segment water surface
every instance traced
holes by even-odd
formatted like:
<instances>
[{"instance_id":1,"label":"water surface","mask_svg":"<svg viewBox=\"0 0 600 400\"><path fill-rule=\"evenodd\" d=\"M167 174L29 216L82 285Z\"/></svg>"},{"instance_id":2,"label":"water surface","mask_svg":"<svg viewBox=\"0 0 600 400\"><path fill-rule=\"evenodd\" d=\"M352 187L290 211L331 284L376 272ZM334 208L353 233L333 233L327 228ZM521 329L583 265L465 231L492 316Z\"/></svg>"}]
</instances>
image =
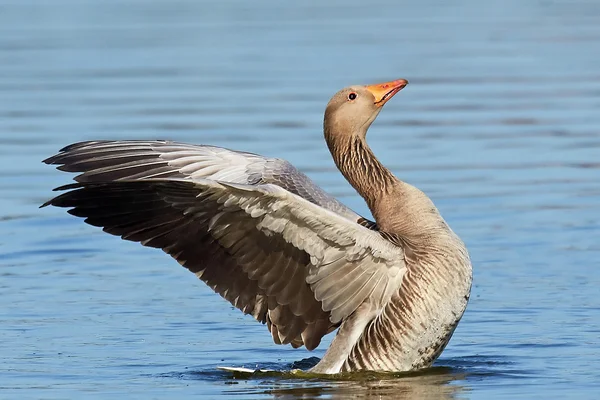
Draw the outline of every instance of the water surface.
<instances>
[{"instance_id":1,"label":"water surface","mask_svg":"<svg viewBox=\"0 0 600 400\"><path fill-rule=\"evenodd\" d=\"M269 398L533 398L594 398L600 387L600 295L600 3L585 0L456 2L337 1L290 4L273 1L72 1L0 0L0 345L0 398L144 397ZM68 143L89 139L160 138L222 146L286 158L359 213L369 216L366 206L335 169L321 137L322 111L331 94L349 84L385 81L404 77L412 83L386 106L367 137L376 153L398 176L426 191L468 246L474 265L474 285L470 305L452 340L432 371L392 377L367 376L352 380L299 379L288 376L235 377L215 369L220 365L289 369L302 359L322 356L330 336L315 353L274 345L265 327L242 315L163 253L111 237L58 209L38 209L52 188L68 182L69 177L39 162Z\"/></svg>"}]
</instances>

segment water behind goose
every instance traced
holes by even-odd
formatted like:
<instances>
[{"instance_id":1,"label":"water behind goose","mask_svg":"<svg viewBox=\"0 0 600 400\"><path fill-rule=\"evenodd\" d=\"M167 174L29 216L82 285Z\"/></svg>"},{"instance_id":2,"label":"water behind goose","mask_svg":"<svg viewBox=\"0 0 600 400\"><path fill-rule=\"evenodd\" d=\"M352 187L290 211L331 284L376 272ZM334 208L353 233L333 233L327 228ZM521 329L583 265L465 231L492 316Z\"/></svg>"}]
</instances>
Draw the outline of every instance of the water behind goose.
<instances>
[{"instance_id":1,"label":"water behind goose","mask_svg":"<svg viewBox=\"0 0 600 400\"><path fill-rule=\"evenodd\" d=\"M4 0L0 2L0 288L0 392L3 397L36 398L205 396L209 398L403 398L594 397L599 389L600 245L600 131L600 5L594 1L391 2L334 1L319 3L163 1L42 2ZM350 83L370 83L403 77L412 84L388 104L368 135L374 151L397 175L428 192L456 232L467 242L476 271L470 306L450 345L431 371L391 377L366 376L355 379L298 379L288 375L241 378L216 370L219 364L289 370L295 361L322 355L327 343L314 353L273 345L265 327L240 314L162 253L108 236L57 209L36 209L51 195L50 188L66 183L67 176L39 162L73 141L101 138L162 138L217 145L286 158L361 214L369 211L335 169L322 140L321 125L323 106L334 92Z\"/></svg>"}]
</instances>

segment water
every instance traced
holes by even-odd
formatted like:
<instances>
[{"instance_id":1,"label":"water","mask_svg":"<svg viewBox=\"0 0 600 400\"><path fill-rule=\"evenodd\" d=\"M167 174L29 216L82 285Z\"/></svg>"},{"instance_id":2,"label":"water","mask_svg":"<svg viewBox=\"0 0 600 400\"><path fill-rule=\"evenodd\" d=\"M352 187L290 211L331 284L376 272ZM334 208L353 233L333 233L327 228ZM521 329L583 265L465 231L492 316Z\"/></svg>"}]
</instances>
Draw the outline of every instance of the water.
<instances>
[{"instance_id":1,"label":"water","mask_svg":"<svg viewBox=\"0 0 600 400\"><path fill-rule=\"evenodd\" d=\"M591 0L458 2L333 1L297 3L229 1L68 1L0 0L0 355L0 398L164 398L168 396L219 398L486 398L595 398L600 388L600 295L600 3ZM321 124L324 105L335 91L349 84L385 81L397 78L407 78L412 83L388 104L370 131L369 141L381 160L402 178L426 191L470 249L474 266L474 285L470 305L448 348L431 371L399 377L364 376L353 380L298 379L290 376L235 377L214 368L221 365L287 369L302 359L322 356L330 336L315 353L274 345L264 326L240 314L163 253L111 237L60 210L36 208L70 178L39 162L68 143L87 139L160 138L217 145L286 158L359 213L369 215L365 205L334 168L322 139Z\"/></svg>"}]
</instances>

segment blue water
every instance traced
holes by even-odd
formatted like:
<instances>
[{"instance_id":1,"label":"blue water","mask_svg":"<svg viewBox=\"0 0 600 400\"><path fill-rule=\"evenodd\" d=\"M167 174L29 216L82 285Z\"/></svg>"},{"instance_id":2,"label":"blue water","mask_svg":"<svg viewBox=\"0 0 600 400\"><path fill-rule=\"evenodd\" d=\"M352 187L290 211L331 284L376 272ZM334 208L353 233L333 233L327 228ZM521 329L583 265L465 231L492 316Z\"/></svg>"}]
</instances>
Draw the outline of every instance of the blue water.
<instances>
[{"instance_id":1,"label":"blue water","mask_svg":"<svg viewBox=\"0 0 600 400\"><path fill-rule=\"evenodd\" d=\"M143 0L0 0L0 398L252 398L476 398L597 398L600 381L600 3L592 0L520 1L332 1L326 2ZM347 380L294 379L288 376L235 377L214 368L219 365L288 369L302 359L322 356L331 336L314 352L274 345L265 327L242 315L163 253L111 237L58 209L36 207L51 196L51 188L67 183L69 176L39 162L67 144L85 139L158 138L217 145L286 158L358 212L368 215L367 207L336 170L323 143L321 129L323 107L334 92L349 84L385 81L404 77L412 83L387 105L367 136L377 156L399 176L425 191L469 247L474 265L474 286L469 307L449 346L431 371L406 376Z\"/></svg>"}]
</instances>

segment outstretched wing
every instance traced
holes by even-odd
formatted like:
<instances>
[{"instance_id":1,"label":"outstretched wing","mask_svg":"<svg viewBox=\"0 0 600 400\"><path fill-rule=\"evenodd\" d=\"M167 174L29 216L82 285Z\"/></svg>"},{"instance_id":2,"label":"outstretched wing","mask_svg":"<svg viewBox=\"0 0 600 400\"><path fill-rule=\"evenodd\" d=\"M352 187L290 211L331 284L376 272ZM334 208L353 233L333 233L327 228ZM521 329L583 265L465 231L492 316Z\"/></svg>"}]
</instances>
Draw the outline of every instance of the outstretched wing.
<instances>
[{"instance_id":1,"label":"outstretched wing","mask_svg":"<svg viewBox=\"0 0 600 400\"><path fill-rule=\"evenodd\" d=\"M361 217L323 190L305 175L285 160L265 157L251 153L235 151L219 147L154 140L149 141L135 140L124 140L120 141L92 141L76 143L64 148L56 155L45 160L46 164L59 164L58 170L82 173L74 178L78 182L106 182L126 179L135 180L154 178L191 180L198 179L206 179L252 185L270 183L277 185L313 203L356 221Z\"/></svg>"},{"instance_id":2,"label":"outstretched wing","mask_svg":"<svg viewBox=\"0 0 600 400\"><path fill-rule=\"evenodd\" d=\"M257 320L267 323L276 343L290 343L295 346L305 345L309 349L315 348L323 337L367 299L381 308L399 287L405 268L402 249L385 240L378 233L368 229L343 216L304 199L276 185L260 183L252 185L195 178L169 176L160 178L144 177L124 178L119 175L125 168L120 163L113 173L109 165L93 169L95 178L108 173L99 182L86 177L86 172L77 178L81 183L64 187L71 190L46 203L73 209L68 212L86 218L87 223L104 227L105 231L149 246L163 249L243 312L253 315ZM80 162L78 167L70 166L68 170L87 170ZM154 173L174 174L163 169ZM107 160L96 159L88 161L96 163ZM144 171L137 169L138 176Z\"/></svg>"}]
</instances>

